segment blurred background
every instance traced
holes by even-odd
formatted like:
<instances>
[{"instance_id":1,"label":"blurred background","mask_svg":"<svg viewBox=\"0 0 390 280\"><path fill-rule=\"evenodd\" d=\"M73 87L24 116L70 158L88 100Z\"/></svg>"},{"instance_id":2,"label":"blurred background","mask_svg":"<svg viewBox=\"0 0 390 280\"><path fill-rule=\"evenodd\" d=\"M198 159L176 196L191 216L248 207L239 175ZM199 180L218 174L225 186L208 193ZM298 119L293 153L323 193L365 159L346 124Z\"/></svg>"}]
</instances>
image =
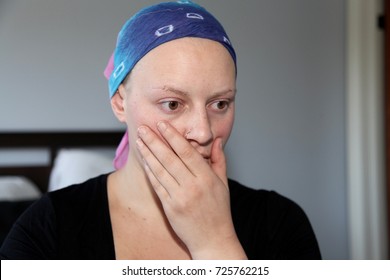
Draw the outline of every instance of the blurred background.
<instances>
[{"instance_id":1,"label":"blurred background","mask_svg":"<svg viewBox=\"0 0 390 280\"><path fill-rule=\"evenodd\" d=\"M230 37L238 55L238 79L237 112L234 130L227 149L229 176L253 188L271 189L296 201L304 210L312 222L324 259L366 259L387 258L384 192L382 166L374 165L374 183L361 186L353 186L354 174L360 177L359 166L354 169L352 163L360 163L353 158L360 149L352 150L359 132L353 132L365 121L359 113L368 103L353 103L360 98L350 94L352 87L360 84L359 75L351 76L351 69L364 69L361 75L365 76L365 65L355 65L364 55L360 54L359 40L373 42L362 52L373 50L374 64L370 71L380 72L381 44L381 30L376 27L376 18L381 12L383 1L311 0L197 0L221 21ZM114 48L117 34L123 23L140 8L159 1L99 0L0 0L0 132L9 131L117 130L124 127L114 118L110 107L107 83L102 72ZM375 147L373 163L380 162L381 146L375 137L371 145ZM370 93L375 100L382 92L377 90L380 82L373 75L376 85ZM368 203L364 197L365 192L374 193ZM365 32L374 38L359 37L360 32ZM367 19L373 20L370 28L365 29ZM375 115L370 117L376 125L380 124ZM1 161L9 160L0 153ZM380 135L381 131L374 130L373 135ZM378 111L375 105L367 110Z\"/></svg>"}]
</instances>

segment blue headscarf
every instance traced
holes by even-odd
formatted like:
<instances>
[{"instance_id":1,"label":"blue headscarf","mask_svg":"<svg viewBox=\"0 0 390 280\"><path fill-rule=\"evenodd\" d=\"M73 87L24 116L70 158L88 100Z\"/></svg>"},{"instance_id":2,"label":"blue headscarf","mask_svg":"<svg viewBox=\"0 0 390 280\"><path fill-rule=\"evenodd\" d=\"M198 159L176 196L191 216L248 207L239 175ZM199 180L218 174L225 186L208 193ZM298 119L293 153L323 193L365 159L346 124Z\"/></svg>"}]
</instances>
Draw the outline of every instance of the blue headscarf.
<instances>
[{"instance_id":1,"label":"blue headscarf","mask_svg":"<svg viewBox=\"0 0 390 280\"><path fill-rule=\"evenodd\" d=\"M118 35L116 48L109 61L104 73L109 82L109 89L110 97L113 97L119 86L134 67L138 61L153 49L162 44L177 39L187 37L195 37L213 40L222 44L229 52L236 66L236 55L232 45L224 29L217 19L202 7L190 1L177 1L157 4L143 9L138 12L125 23ZM127 130L117 149L114 161L114 165L116 169L122 168L126 163L129 151L128 135Z\"/></svg>"},{"instance_id":2,"label":"blue headscarf","mask_svg":"<svg viewBox=\"0 0 390 280\"><path fill-rule=\"evenodd\" d=\"M208 39L219 42L228 50L236 65L236 54L224 29L217 19L202 7L190 1L179 1L175 2L167 2L158 4L142 9L127 21L122 28L118 35L116 47L113 58L113 64L114 68L109 78L109 88L110 98L114 95L120 85L139 60L154 48L169 41L185 37L195 37Z\"/></svg>"}]
</instances>

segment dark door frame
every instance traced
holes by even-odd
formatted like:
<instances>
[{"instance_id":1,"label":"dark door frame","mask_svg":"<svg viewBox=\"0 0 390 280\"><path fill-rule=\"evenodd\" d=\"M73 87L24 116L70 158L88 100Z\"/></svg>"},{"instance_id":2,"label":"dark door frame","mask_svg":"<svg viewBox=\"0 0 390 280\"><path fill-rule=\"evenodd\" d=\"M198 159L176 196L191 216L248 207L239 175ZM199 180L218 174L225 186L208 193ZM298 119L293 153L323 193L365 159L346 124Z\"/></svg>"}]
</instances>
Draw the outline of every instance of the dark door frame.
<instances>
[{"instance_id":1,"label":"dark door frame","mask_svg":"<svg viewBox=\"0 0 390 280\"><path fill-rule=\"evenodd\" d=\"M387 234L388 246L388 256L390 256L390 0L384 0L384 9L385 13L384 20L384 30L385 34L384 45L385 43L384 50L385 61L384 78L385 98L384 102L385 118L385 139L386 159L385 174L386 178L387 200L387 226L388 230Z\"/></svg>"}]
</instances>

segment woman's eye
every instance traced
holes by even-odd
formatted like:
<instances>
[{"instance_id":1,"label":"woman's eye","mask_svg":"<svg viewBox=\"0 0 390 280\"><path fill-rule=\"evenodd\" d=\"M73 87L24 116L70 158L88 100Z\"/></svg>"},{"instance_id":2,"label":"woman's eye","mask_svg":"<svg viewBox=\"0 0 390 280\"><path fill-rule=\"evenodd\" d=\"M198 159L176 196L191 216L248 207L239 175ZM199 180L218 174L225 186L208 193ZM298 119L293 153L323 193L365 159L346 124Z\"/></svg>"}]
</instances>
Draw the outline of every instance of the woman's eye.
<instances>
[{"instance_id":1,"label":"woman's eye","mask_svg":"<svg viewBox=\"0 0 390 280\"><path fill-rule=\"evenodd\" d=\"M175 110L179 107L179 103L176 101L169 101L168 104L168 108L173 111L174 110Z\"/></svg>"},{"instance_id":2,"label":"woman's eye","mask_svg":"<svg viewBox=\"0 0 390 280\"><path fill-rule=\"evenodd\" d=\"M162 106L164 110L169 111L175 111L179 109L180 105L181 104L177 101L176 101L170 100L172 101L166 101L162 102Z\"/></svg>"},{"instance_id":3,"label":"woman's eye","mask_svg":"<svg viewBox=\"0 0 390 280\"><path fill-rule=\"evenodd\" d=\"M214 103L213 102L212 107L215 109L219 111L222 111L228 108L229 104L229 102L227 101L218 101Z\"/></svg>"}]
</instances>

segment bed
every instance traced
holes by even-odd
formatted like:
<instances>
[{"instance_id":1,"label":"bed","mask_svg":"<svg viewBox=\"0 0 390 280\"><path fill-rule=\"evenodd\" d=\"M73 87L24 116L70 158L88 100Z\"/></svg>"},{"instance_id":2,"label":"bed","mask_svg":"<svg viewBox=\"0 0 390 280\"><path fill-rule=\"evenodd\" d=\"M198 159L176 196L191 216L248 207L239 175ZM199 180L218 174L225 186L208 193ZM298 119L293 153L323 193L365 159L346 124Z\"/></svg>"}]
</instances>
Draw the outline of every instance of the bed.
<instances>
[{"instance_id":1,"label":"bed","mask_svg":"<svg viewBox=\"0 0 390 280\"><path fill-rule=\"evenodd\" d=\"M80 182L93 176L113 170L112 161L114 152L123 135L124 131L91 131L87 132L73 131L63 131L59 132L0 132L0 151L15 151L36 150L46 154L47 160L43 163L13 164L3 164L7 160L4 155L1 159L0 172L0 246L15 221L25 209L40 197L45 192L52 191L70 184Z\"/></svg>"}]
</instances>

